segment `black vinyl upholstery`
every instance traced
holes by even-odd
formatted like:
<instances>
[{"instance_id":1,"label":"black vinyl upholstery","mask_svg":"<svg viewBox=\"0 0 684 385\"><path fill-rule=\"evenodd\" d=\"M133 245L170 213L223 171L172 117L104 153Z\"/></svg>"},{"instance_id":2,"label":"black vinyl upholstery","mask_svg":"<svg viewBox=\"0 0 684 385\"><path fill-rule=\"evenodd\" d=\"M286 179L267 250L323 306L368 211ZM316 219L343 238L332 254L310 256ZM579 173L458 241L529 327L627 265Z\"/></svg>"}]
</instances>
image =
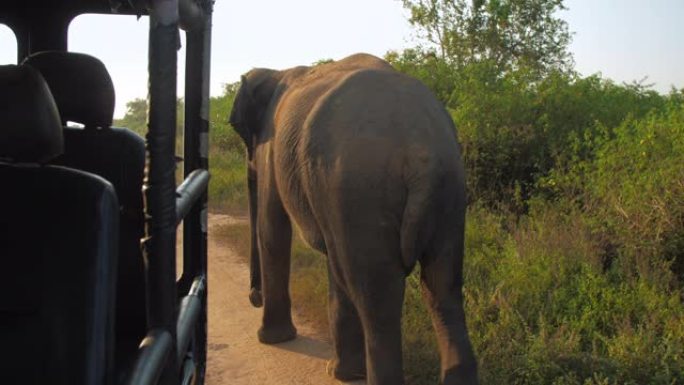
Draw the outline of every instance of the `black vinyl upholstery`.
<instances>
[{"instance_id":1,"label":"black vinyl upholstery","mask_svg":"<svg viewBox=\"0 0 684 385\"><path fill-rule=\"evenodd\" d=\"M140 239L144 236L144 217L142 187L144 173L145 155L144 141L136 134L127 129L113 128L98 130L78 129L66 127L64 133L65 153L55 159L53 163L93 173L102 177L112 183L118 195L120 207L119 256L119 271L117 289L116 321L117 351L124 355L137 348L146 332L144 268Z\"/></svg>"},{"instance_id":2,"label":"black vinyl upholstery","mask_svg":"<svg viewBox=\"0 0 684 385\"><path fill-rule=\"evenodd\" d=\"M115 103L115 94L112 80L104 64L99 60L86 54L58 51L43 51L31 55L22 63L32 66L42 74L50 88L60 113L63 123L70 121L81 123L88 127L108 127L112 125L112 121Z\"/></svg>"},{"instance_id":3,"label":"black vinyl upholstery","mask_svg":"<svg viewBox=\"0 0 684 385\"><path fill-rule=\"evenodd\" d=\"M0 95L0 114L3 118L0 133L0 145L3 149L1 157L17 161L28 161L44 163L63 152L63 141L62 134L59 129L59 116L54 101L43 96L50 93L44 81L36 71L30 68L22 68L14 66L0 66L0 82L4 88ZM28 109L31 113L27 114Z\"/></svg>"},{"instance_id":4,"label":"black vinyl upholstery","mask_svg":"<svg viewBox=\"0 0 684 385\"><path fill-rule=\"evenodd\" d=\"M113 184L119 198L120 207L119 278L117 285L116 335L117 339L117 361L125 366L126 362L137 348L146 331L144 269L140 240L144 235L144 218L142 188L145 163L145 144L142 138L128 129L110 127L114 108L114 89L110 76L101 61L89 55L67 52L47 51L31 55L22 63L38 69L42 73L55 97L63 121L71 121L83 124L85 129L64 127L64 154L53 161L53 163L94 173L104 178Z\"/></svg>"},{"instance_id":5,"label":"black vinyl upholstery","mask_svg":"<svg viewBox=\"0 0 684 385\"><path fill-rule=\"evenodd\" d=\"M62 147L62 128L56 111L45 113L45 106L54 105L51 95L41 76L29 68L3 65L0 69L0 102L9 103L0 110L0 181L0 293L0 342L3 352L0 362L1 383L8 384L109 384L113 378L114 305L119 221L117 196L111 184L99 177L89 173L62 167L42 164L56 155L54 149ZM15 146L35 149L17 158ZM21 136L9 136L4 133L23 129Z\"/></svg>"}]
</instances>

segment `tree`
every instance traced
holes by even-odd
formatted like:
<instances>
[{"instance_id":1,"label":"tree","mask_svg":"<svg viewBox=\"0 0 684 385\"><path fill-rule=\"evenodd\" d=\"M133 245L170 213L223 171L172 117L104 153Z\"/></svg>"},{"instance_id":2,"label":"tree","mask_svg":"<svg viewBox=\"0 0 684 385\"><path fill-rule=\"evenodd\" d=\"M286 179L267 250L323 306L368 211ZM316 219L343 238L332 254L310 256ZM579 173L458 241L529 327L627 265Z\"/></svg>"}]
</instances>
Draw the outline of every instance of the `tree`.
<instances>
[{"instance_id":1,"label":"tree","mask_svg":"<svg viewBox=\"0 0 684 385\"><path fill-rule=\"evenodd\" d=\"M433 47L427 49L435 52L457 68L461 68L471 63L489 61L501 72L527 67L536 70L541 76L551 70L569 70L572 66L572 60L567 48L571 38L566 22L556 16L556 12L565 9L562 0L402 0L403 6L411 12L409 21Z\"/></svg>"},{"instance_id":2,"label":"tree","mask_svg":"<svg viewBox=\"0 0 684 385\"><path fill-rule=\"evenodd\" d=\"M231 152L243 155L244 151L242 140L229 123L229 119L234 101L240 86L239 82L229 83L223 85L223 95L212 97L211 102L210 124L211 128L210 133L212 149L221 153Z\"/></svg>"},{"instance_id":3,"label":"tree","mask_svg":"<svg viewBox=\"0 0 684 385\"><path fill-rule=\"evenodd\" d=\"M126 113L122 119L117 119L113 122L115 126L125 127L130 129L143 136L147 131L147 114L148 104L146 99L137 98L126 103Z\"/></svg>"},{"instance_id":4,"label":"tree","mask_svg":"<svg viewBox=\"0 0 684 385\"><path fill-rule=\"evenodd\" d=\"M402 52L390 51L386 53L384 58L397 70L421 80L424 84L434 92L437 97L444 105L448 105L456 83L455 76L457 75L449 64L442 58L434 54L423 52L419 49L406 49Z\"/></svg>"},{"instance_id":5,"label":"tree","mask_svg":"<svg viewBox=\"0 0 684 385\"><path fill-rule=\"evenodd\" d=\"M126 103L126 112L123 118L114 120L114 126L125 127L130 129L144 137L148 130L147 125L148 99L137 98ZM178 97L176 105L177 117L176 115L177 127L177 136L182 135L184 124L184 100Z\"/></svg>"}]
</instances>

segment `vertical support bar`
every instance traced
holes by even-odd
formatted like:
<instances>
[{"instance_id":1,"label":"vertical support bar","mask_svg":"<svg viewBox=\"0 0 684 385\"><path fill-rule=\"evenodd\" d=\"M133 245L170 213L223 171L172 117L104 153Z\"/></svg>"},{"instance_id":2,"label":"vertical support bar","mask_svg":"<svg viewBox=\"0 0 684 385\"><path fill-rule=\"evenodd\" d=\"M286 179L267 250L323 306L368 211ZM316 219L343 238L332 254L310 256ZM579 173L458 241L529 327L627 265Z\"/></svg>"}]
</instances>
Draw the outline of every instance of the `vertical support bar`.
<instances>
[{"instance_id":1,"label":"vertical support bar","mask_svg":"<svg viewBox=\"0 0 684 385\"><path fill-rule=\"evenodd\" d=\"M68 26L73 17L63 12L53 11L52 12L45 9L40 9L37 14L35 19L31 21L30 29L29 54L47 50L52 50L67 51Z\"/></svg>"},{"instance_id":2,"label":"vertical support bar","mask_svg":"<svg viewBox=\"0 0 684 385\"><path fill-rule=\"evenodd\" d=\"M208 169L209 92L211 35L211 14L209 10L205 15L206 20L204 28L187 32L185 98L185 131L184 154L184 173L186 178L195 168ZM207 195L205 192L184 223L184 274L188 272L188 289L195 276L206 272L206 236L207 226L206 217ZM204 260L197 259L201 255L205 255Z\"/></svg>"},{"instance_id":3,"label":"vertical support bar","mask_svg":"<svg viewBox=\"0 0 684 385\"><path fill-rule=\"evenodd\" d=\"M204 27L187 32L186 39L185 119L184 172L186 177L195 169L208 169L208 149L210 81L210 75L212 12L212 2L206 1L204 9ZM183 291L188 290L197 275L207 275L207 207L208 195L205 190L184 221L183 248L183 275L180 286ZM203 384L206 361L207 317L207 287L201 297L201 311L195 330L193 349L193 356L195 363L195 384Z\"/></svg>"},{"instance_id":4,"label":"vertical support bar","mask_svg":"<svg viewBox=\"0 0 684 385\"><path fill-rule=\"evenodd\" d=\"M150 4L149 63L149 101L147 145L148 161L144 186L146 218L146 235L144 253L146 268L148 329L161 329L171 335L173 349L160 379L159 384L177 385L179 379L176 360L176 320L177 316L176 269L175 263L176 253L175 146L176 116L177 51L179 44L178 19L178 0L152 0Z\"/></svg>"}]
</instances>

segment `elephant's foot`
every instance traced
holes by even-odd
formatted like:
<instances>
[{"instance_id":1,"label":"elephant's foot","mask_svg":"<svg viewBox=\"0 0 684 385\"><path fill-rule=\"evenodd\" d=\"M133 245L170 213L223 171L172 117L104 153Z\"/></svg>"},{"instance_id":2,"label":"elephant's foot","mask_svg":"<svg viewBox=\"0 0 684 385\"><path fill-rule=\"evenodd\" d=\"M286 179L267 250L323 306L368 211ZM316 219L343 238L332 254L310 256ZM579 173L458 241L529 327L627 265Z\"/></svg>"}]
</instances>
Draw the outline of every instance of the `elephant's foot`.
<instances>
[{"instance_id":1,"label":"elephant's foot","mask_svg":"<svg viewBox=\"0 0 684 385\"><path fill-rule=\"evenodd\" d=\"M295 339L297 335L297 330L292 324L288 324L283 326L271 326L267 328L261 327L258 332L258 338L261 343L268 344L275 344Z\"/></svg>"},{"instance_id":2,"label":"elephant's foot","mask_svg":"<svg viewBox=\"0 0 684 385\"><path fill-rule=\"evenodd\" d=\"M251 303L254 307L258 308L263 306L262 294L261 291L255 288L251 288L250 292L249 297Z\"/></svg>"},{"instance_id":3,"label":"elephant's foot","mask_svg":"<svg viewBox=\"0 0 684 385\"><path fill-rule=\"evenodd\" d=\"M338 360L328 360L326 368L326 373L330 376L342 382L346 382L364 379L366 378L366 373L365 364L349 365L341 365Z\"/></svg>"}]
</instances>

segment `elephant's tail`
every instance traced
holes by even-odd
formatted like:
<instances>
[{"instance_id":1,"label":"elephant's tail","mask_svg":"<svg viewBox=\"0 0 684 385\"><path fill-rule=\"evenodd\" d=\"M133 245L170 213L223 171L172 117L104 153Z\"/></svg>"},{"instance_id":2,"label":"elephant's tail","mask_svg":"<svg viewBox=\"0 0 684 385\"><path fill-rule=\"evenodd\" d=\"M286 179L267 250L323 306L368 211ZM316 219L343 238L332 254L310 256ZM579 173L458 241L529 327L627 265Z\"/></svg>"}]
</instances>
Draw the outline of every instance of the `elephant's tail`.
<instances>
[{"instance_id":1,"label":"elephant's tail","mask_svg":"<svg viewBox=\"0 0 684 385\"><path fill-rule=\"evenodd\" d=\"M417 261L424 251L425 242L432 230L431 226L432 222L428 220L434 196L434 181L429 172L427 174L424 168L420 174L412 173L411 178L406 181L408 186L408 193L402 219L400 234L401 251L404 268L407 275L412 271Z\"/></svg>"}]
</instances>

